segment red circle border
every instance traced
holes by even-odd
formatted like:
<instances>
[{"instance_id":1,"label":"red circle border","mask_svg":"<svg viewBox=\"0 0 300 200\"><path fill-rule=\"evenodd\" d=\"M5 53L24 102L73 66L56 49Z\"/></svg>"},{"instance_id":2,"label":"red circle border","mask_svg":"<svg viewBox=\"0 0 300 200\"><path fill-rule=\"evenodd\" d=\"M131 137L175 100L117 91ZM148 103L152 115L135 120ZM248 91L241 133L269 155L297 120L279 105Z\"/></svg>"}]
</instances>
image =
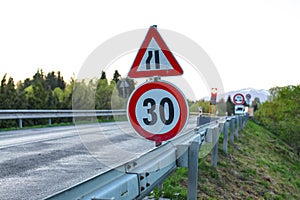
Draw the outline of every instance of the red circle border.
<instances>
[{"instance_id":1,"label":"red circle border","mask_svg":"<svg viewBox=\"0 0 300 200\"><path fill-rule=\"evenodd\" d=\"M234 95L233 98L233 103L236 105L243 105L245 101L245 98L243 94L239 93L238 93ZM240 103L238 103L235 101L235 97L239 95L241 95L243 99L244 100Z\"/></svg>"},{"instance_id":2,"label":"red circle border","mask_svg":"<svg viewBox=\"0 0 300 200\"><path fill-rule=\"evenodd\" d=\"M130 97L128 102L129 102L127 111L127 115L130 122L132 126L138 134L145 138L156 142L160 142L168 140L176 136L185 126L187 122L188 114L188 108L186 99L180 90L175 86L165 81L154 81L145 83L139 87L134 91ZM167 132L163 134L154 134L147 131L140 126L136 117L135 113L135 109L138 99L146 92L153 89L161 89L166 91L170 93L174 96L178 103L180 110L180 114L179 119L177 123L174 128Z\"/></svg>"}]
</instances>

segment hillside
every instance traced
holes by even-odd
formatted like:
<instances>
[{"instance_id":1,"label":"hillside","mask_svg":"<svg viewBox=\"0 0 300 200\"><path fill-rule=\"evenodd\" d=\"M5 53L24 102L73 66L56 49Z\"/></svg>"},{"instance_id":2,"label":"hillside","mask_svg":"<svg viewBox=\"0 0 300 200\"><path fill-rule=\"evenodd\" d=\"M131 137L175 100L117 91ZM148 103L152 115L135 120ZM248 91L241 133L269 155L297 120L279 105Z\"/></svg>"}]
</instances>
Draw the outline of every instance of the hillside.
<instances>
[{"instance_id":1,"label":"hillside","mask_svg":"<svg viewBox=\"0 0 300 200\"><path fill-rule=\"evenodd\" d=\"M211 156L209 155L205 158L199 160L199 184L198 199L300 199L300 159L297 155L290 151L288 146L278 139L270 132L253 122L249 121L246 127L241 133L233 146L229 146L229 151L227 156L219 149L218 169L213 168L210 163ZM163 196L172 199L186 199L187 173L187 169L179 169L163 184Z\"/></svg>"},{"instance_id":2,"label":"hillside","mask_svg":"<svg viewBox=\"0 0 300 200\"><path fill-rule=\"evenodd\" d=\"M219 95L221 96L218 98L222 98L222 97L226 100L230 94L231 98L232 97L236 94L239 93L243 94L245 96L246 94L250 94L251 96L251 101L254 100L255 97L257 97L259 98L261 102L263 102L267 101L268 97L270 94L268 90L260 89L249 88L245 88L240 90L232 91L228 92L223 95Z\"/></svg>"}]
</instances>

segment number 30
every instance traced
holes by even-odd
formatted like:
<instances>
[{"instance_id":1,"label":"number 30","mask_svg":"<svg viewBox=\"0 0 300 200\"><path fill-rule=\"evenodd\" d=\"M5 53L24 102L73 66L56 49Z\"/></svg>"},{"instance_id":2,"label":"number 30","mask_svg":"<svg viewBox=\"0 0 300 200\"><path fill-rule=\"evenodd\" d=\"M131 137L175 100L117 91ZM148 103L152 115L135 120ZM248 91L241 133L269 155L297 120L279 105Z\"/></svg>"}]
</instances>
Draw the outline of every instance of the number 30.
<instances>
[{"instance_id":1,"label":"number 30","mask_svg":"<svg viewBox=\"0 0 300 200\"><path fill-rule=\"evenodd\" d=\"M174 118L174 107L172 102L170 98L164 97L160 102L159 113L161 121L166 125L170 125L172 122ZM147 110L147 112L150 116L151 114L151 119L149 122L149 118L143 118L143 122L147 125L154 125L157 121L157 115L155 112L156 104L154 99L150 98L146 98L143 103L143 106L146 107L150 104L151 107ZM165 112L165 105L168 104L168 110L169 112L168 119L166 119Z\"/></svg>"}]
</instances>

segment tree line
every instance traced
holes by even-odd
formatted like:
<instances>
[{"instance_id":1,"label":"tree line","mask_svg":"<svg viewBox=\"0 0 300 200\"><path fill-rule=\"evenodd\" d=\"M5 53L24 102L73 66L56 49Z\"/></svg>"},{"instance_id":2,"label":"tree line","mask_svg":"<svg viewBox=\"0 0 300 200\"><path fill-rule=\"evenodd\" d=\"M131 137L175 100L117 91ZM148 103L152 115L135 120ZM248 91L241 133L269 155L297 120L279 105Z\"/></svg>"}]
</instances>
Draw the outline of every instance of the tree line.
<instances>
[{"instance_id":1,"label":"tree line","mask_svg":"<svg viewBox=\"0 0 300 200\"><path fill-rule=\"evenodd\" d=\"M7 77L6 73L2 78L0 88L0 109L72 109L75 104L76 109L120 109L124 107L124 102L135 88L135 84L134 80L129 78L123 79L117 70L114 73L113 78L109 81L106 76L106 72L102 71L100 78L87 81L85 80L75 80L74 76L67 83L64 79L60 72L55 72L53 71L46 74L39 68L32 78L27 78L23 81L19 81L15 83L13 77ZM0 120L0 128L11 127L17 126L18 122L15 120ZM38 119L30 119L28 120L24 120L24 125L32 125L39 124L44 120ZM122 81L126 81L128 87L124 88L120 87ZM71 119L54 119L54 122L66 121ZM114 93L114 99L110 98Z\"/></svg>"},{"instance_id":2,"label":"tree line","mask_svg":"<svg viewBox=\"0 0 300 200\"><path fill-rule=\"evenodd\" d=\"M270 89L270 96L269 100L260 105L259 110L255 114L255 120L264 126L271 131L288 144L300 155L300 85L295 86L275 87Z\"/></svg>"}]
</instances>

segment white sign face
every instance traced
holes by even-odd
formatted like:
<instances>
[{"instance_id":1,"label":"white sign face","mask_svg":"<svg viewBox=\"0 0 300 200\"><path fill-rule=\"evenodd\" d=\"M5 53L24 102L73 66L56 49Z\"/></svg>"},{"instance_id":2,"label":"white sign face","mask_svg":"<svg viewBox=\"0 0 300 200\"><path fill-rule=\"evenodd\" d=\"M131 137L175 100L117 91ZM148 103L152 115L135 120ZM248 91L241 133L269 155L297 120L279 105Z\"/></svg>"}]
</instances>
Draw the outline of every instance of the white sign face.
<instances>
[{"instance_id":1,"label":"white sign face","mask_svg":"<svg viewBox=\"0 0 300 200\"><path fill-rule=\"evenodd\" d=\"M137 70L138 71L158 70L169 70L173 69L173 67L168 60L158 45L156 41L152 38L150 43L141 61L140 65Z\"/></svg>"},{"instance_id":2,"label":"white sign face","mask_svg":"<svg viewBox=\"0 0 300 200\"><path fill-rule=\"evenodd\" d=\"M179 120L180 110L178 103L175 97L170 93L164 90L160 89L153 89L148 91L141 96L137 102L136 107L135 113L138 121L142 128L147 131L153 134L163 134L173 129Z\"/></svg>"},{"instance_id":3,"label":"white sign face","mask_svg":"<svg viewBox=\"0 0 300 200\"><path fill-rule=\"evenodd\" d=\"M179 89L170 83L163 81L155 81L153 82L149 82L142 85L135 90L130 97L127 111L127 115L130 122L132 126L138 134L149 140L160 142L168 140L174 137L183 130L187 122L188 116L188 107L187 102L184 96Z\"/></svg>"},{"instance_id":4,"label":"white sign face","mask_svg":"<svg viewBox=\"0 0 300 200\"><path fill-rule=\"evenodd\" d=\"M235 105L235 114L244 114L245 109L243 105Z\"/></svg>"},{"instance_id":5,"label":"white sign face","mask_svg":"<svg viewBox=\"0 0 300 200\"><path fill-rule=\"evenodd\" d=\"M235 99L235 100L237 103L241 103L243 100L244 99L240 96L236 96Z\"/></svg>"}]
</instances>

